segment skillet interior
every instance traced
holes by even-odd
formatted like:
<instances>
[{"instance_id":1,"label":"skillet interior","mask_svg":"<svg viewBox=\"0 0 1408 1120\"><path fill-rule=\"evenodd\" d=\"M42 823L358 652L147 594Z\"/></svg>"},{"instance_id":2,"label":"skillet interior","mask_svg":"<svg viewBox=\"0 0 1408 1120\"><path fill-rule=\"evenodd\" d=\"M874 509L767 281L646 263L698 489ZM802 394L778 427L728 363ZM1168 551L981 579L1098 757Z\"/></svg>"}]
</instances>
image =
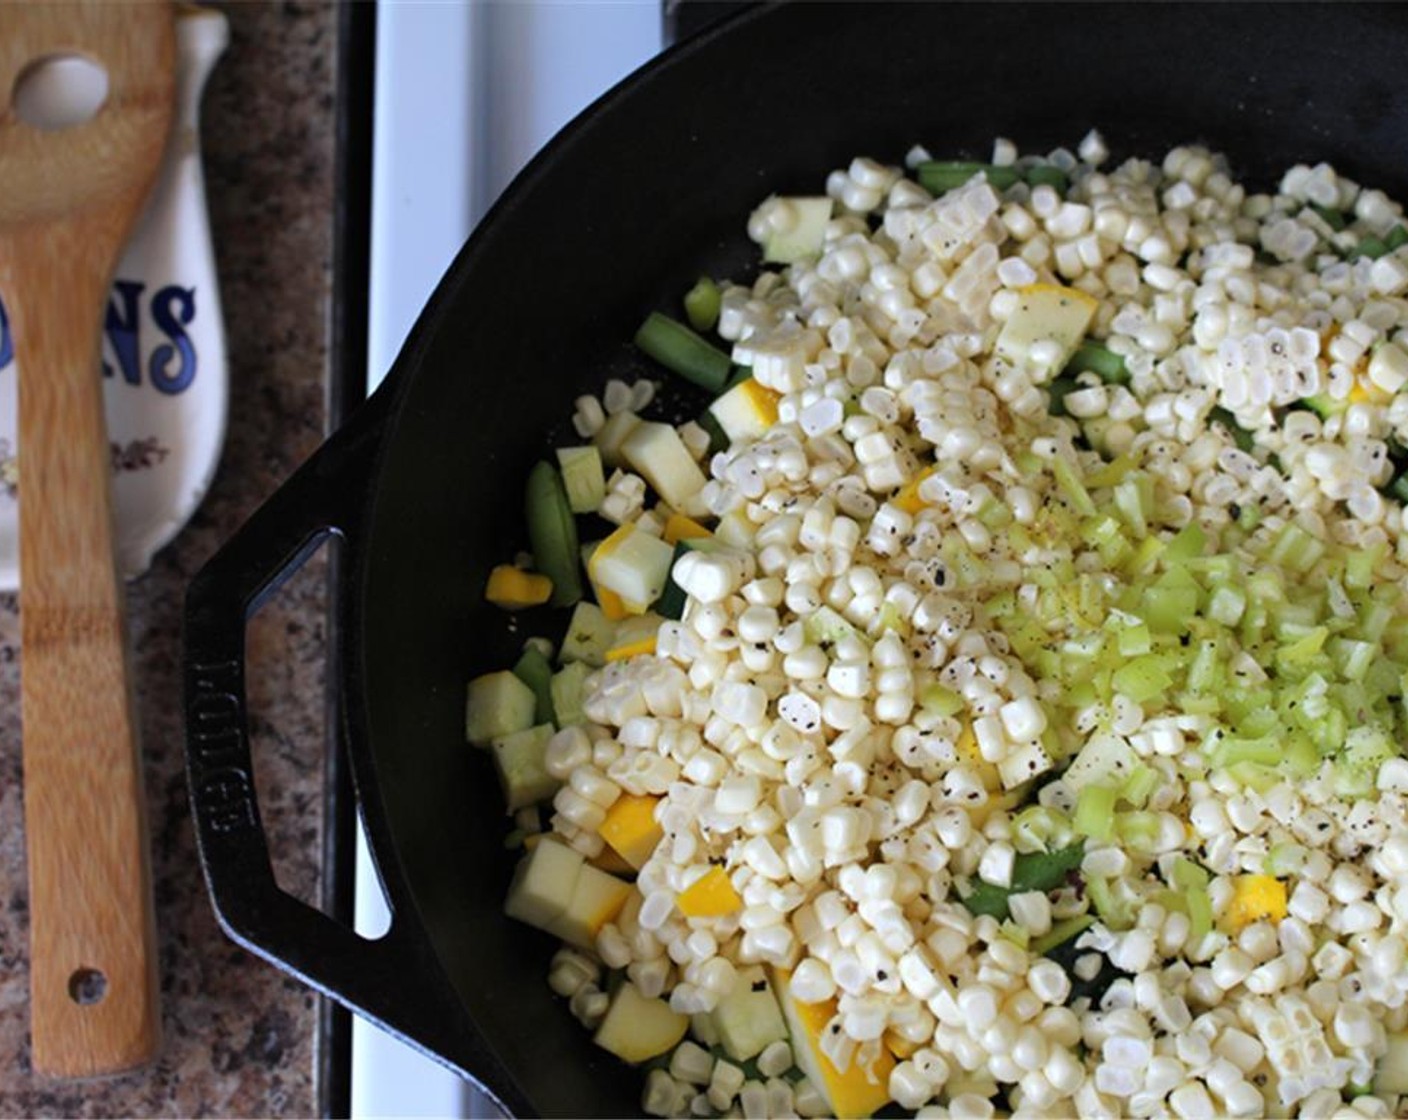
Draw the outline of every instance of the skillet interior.
<instances>
[{"instance_id":1,"label":"skillet interior","mask_svg":"<svg viewBox=\"0 0 1408 1120\"><path fill-rule=\"evenodd\" d=\"M1075 144L1090 126L1100 127L1115 154L1160 156L1172 144L1198 140L1230 154L1238 174L1266 187L1291 162L1322 160L1401 199L1408 181L1408 113L1399 78L1408 28L1393 8L1326 6L826 5L764 10L676 53L609 97L530 167L468 245L435 295L387 388L393 413L371 491L353 598L346 700L357 778L375 850L387 876L402 882L412 903L397 918L423 927L435 961L484 1035L493 1060L469 1042L467 1021L427 1023L419 1038L462 1067L473 1065L510 1104L551 1115L623 1115L638 1110L640 1078L600 1053L543 984L550 941L500 915L511 863L501 844L506 827L490 768L463 745L463 684L471 675L510 664L523 634L509 634L502 613L479 602L487 570L522 546L521 482L553 433L565 433L573 396L611 370L647 369L621 345L650 307L670 305L701 270L739 275L754 255L739 232L750 209L769 191L815 193L827 172L860 152L896 163L916 140L937 154L985 157L994 135L1011 136L1025 152Z\"/></svg>"}]
</instances>

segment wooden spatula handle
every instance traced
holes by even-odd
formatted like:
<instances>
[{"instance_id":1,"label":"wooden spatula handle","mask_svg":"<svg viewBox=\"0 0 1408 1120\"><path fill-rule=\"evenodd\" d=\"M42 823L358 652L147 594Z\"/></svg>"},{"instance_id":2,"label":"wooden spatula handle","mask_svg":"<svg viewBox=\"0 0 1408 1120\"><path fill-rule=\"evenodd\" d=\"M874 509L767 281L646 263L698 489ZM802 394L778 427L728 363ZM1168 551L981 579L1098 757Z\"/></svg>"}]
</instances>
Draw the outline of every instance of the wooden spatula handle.
<instances>
[{"instance_id":1,"label":"wooden spatula handle","mask_svg":"<svg viewBox=\"0 0 1408 1120\"><path fill-rule=\"evenodd\" d=\"M118 1072L145 1063L154 1055L159 1039L155 939L137 735L126 670L123 594L113 556L109 450L103 412L98 338L110 277L87 258L93 246L111 240L106 209L98 207L81 220L36 226L31 247L18 235L7 268L15 289L6 293L22 372L19 407L23 758L26 835L30 876L32 1043L35 1069L57 1076L92 1076Z\"/></svg>"}]
</instances>

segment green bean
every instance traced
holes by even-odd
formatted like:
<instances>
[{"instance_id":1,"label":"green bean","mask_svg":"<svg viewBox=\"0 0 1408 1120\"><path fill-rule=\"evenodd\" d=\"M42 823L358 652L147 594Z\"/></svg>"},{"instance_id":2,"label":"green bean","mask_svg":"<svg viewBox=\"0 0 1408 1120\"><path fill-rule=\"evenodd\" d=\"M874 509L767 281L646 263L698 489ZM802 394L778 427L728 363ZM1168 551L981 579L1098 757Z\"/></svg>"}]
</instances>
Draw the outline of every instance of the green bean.
<instances>
[{"instance_id":1,"label":"green bean","mask_svg":"<svg viewBox=\"0 0 1408 1120\"><path fill-rule=\"evenodd\" d=\"M1127 384L1131 378L1123 357L1102 344L1088 339L1076 349L1062 371L1062 377L1073 378L1083 372L1095 372L1105 383L1118 384Z\"/></svg>"},{"instance_id":2,"label":"green bean","mask_svg":"<svg viewBox=\"0 0 1408 1120\"><path fill-rule=\"evenodd\" d=\"M1064 196L1069 187L1069 180L1067 174L1058 167L1048 164L1032 166L1025 173L1026 182L1034 188L1043 185L1052 187L1059 193Z\"/></svg>"},{"instance_id":3,"label":"green bean","mask_svg":"<svg viewBox=\"0 0 1408 1120\"><path fill-rule=\"evenodd\" d=\"M939 195L963 185L980 172L984 174L991 185L998 190L1004 190L1019 181L1019 176L1015 168L970 161L928 161L917 166L917 175L920 185L932 194Z\"/></svg>"},{"instance_id":4,"label":"green bean","mask_svg":"<svg viewBox=\"0 0 1408 1120\"><path fill-rule=\"evenodd\" d=\"M732 368L729 355L710 344L687 326L658 312L652 312L636 333L634 342L641 350L672 371L716 394L724 387Z\"/></svg>"},{"instance_id":5,"label":"green bean","mask_svg":"<svg viewBox=\"0 0 1408 1120\"><path fill-rule=\"evenodd\" d=\"M579 548L576 526L559 472L548 463L540 460L529 474L525 495L526 519L532 550L537 568L553 581L552 606L569 606L582 598L582 584L579 569Z\"/></svg>"},{"instance_id":6,"label":"green bean","mask_svg":"<svg viewBox=\"0 0 1408 1120\"><path fill-rule=\"evenodd\" d=\"M552 668L544 654L535 646L529 645L512 669L513 674L532 690L536 700L534 720L537 725L556 721L551 693Z\"/></svg>"},{"instance_id":7,"label":"green bean","mask_svg":"<svg viewBox=\"0 0 1408 1120\"><path fill-rule=\"evenodd\" d=\"M1050 852L1023 853L1015 858L1010 887L1005 888L987 883L979 883L962 902L969 911L978 915L989 915L1004 921L1009 915L1009 900L1012 895L1033 891L1050 891L1060 886L1070 872L1079 867L1084 853L1083 843Z\"/></svg>"}]
</instances>

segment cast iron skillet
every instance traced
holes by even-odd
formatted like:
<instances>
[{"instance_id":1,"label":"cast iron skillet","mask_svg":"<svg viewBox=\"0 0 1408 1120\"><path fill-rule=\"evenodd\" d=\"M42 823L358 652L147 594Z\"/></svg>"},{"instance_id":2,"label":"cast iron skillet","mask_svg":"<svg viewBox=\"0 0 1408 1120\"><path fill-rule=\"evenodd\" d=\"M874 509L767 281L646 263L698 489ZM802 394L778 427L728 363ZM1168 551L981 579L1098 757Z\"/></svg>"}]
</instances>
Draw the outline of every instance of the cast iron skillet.
<instances>
[{"instance_id":1,"label":"cast iron skillet","mask_svg":"<svg viewBox=\"0 0 1408 1120\"><path fill-rule=\"evenodd\" d=\"M1202 141L1231 154L1238 174L1267 187L1292 162L1322 160L1401 199L1408 181L1408 100L1402 93L1408 26L1391 6L904 5L802 5L756 10L671 52L599 101L526 170L468 243L431 300L384 387L262 508L197 577L188 594L186 669L189 777L204 869L221 925L238 942L474 1078L514 1114L623 1116L638 1111L640 1076L599 1051L543 983L550 941L500 914L510 868L498 791L486 765L463 742L464 683L471 675L509 664L521 638L507 635L503 615L480 601L487 570L522 545L521 482L570 413L572 396L612 372L646 372L622 344L649 308L671 304L700 271L740 275L755 257L741 235L747 213L767 192L816 192L826 173L859 152L897 163L915 140L937 153L985 157L995 134L1013 137L1024 151L1074 144L1097 125L1117 155L1160 155L1176 142ZM246 617L327 533L345 537L354 579L343 623L342 717L362 813L395 918L385 938L369 942L277 890L254 799L244 706L243 636Z\"/></svg>"}]
</instances>

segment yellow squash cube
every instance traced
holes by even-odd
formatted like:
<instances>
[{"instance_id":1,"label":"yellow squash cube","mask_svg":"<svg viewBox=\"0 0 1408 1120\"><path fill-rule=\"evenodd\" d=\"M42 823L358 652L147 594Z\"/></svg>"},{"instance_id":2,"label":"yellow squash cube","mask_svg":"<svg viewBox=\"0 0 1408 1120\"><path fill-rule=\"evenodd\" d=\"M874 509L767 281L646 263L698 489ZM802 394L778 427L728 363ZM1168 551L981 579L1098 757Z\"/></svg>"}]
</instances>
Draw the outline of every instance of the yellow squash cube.
<instances>
[{"instance_id":1,"label":"yellow squash cube","mask_svg":"<svg viewBox=\"0 0 1408 1120\"><path fill-rule=\"evenodd\" d=\"M607 812L606 818L598 830L603 840L627 863L637 870L643 866L655 849L663 835L654 813L659 797L627 794L620 796Z\"/></svg>"},{"instance_id":2,"label":"yellow squash cube","mask_svg":"<svg viewBox=\"0 0 1408 1120\"><path fill-rule=\"evenodd\" d=\"M1287 914L1287 893L1285 883L1271 876L1262 874L1246 874L1235 877L1233 897L1222 917L1222 924L1226 930L1234 935L1247 925L1260 920L1281 921Z\"/></svg>"},{"instance_id":3,"label":"yellow squash cube","mask_svg":"<svg viewBox=\"0 0 1408 1120\"><path fill-rule=\"evenodd\" d=\"M741 908L742 900L722 866L714 866L678 895L677 906L681 913L690 918L720 917L730 914Z\"/></svg>"},{"instance_id":4,"label":"yellow squash cube","mask_svg":"<svg viewBox=\"0 0 1408 1120\"><path fill-rule=\"evenodd\" d=\"M778 404L780 395L751 378L747 378L723 394L711 404L709 411L731 442L761 439L778 420Z\"/></svg>"},{"instance_id":5,"label":"yellow squash cube","mask_svg":"<svg viewBox=\"0 0 1408 1120\"><path fill-rule=\"evenodd\" d=\"M863 1120L890 1102L889 1077L896 1063L893 1055L884 1047L869 1066L853 1064L844 1070L838 1069L824 1053L820 1044L823 1031L837 1012L838 1002L835 998L814 1004L804 1003L792 996L789 971L775 968L772 975L773 985L790 1028L795 1062L824 1096L838 1120Z\"/></svg>"},{"instance_id":6,"label":"yellow squash cube","mask_svg":"<svg viewBox=\"0 0 1408 1120\"><path fill-rule=\"evenodd\" d=\"M488 601L505 609L513 610L540 605L548 601L552 592L552 581L548 576L538 573L527 572L510 565L498 565L491 571L487 584L485 596Z\"/></svg>"}]
</instances>

